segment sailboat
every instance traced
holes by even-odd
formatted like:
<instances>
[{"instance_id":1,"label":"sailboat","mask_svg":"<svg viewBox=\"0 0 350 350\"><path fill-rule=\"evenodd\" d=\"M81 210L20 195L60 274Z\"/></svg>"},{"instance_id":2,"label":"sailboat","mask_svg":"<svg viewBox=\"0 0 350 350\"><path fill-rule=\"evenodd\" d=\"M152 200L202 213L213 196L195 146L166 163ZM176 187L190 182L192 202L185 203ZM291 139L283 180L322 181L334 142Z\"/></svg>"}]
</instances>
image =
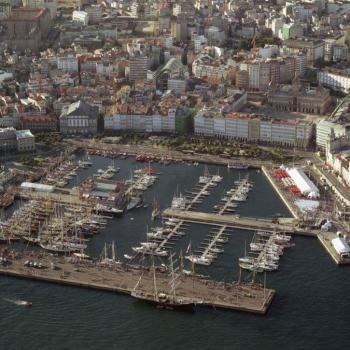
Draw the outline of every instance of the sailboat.
<instances>
[{"instance_id":1,"label":"sailboat","mask_svg":"<svg viewBox=\"0 0 350 350\"><path fill-rule=\"evenodd\" d=\"M158 202L155 199L154 201L152 213L152 219L153 221L156 220L156 219L161 213L160 207Z\"/></svg>"},{"instance_id":2,"label":"sailboat","mask_svg":"<svg viewBox=\"0 0 350 350\"><path fill-rule=\"evenodd\" d=\"M203 176L201 176L199 177L199 181L198 183L203 185L206 184L211 181L211 177L209 173L207 165L206 164L204 168L204 172Z\"/></svg>"},{"instance_id":3,"label":"sailboat","mask_svg":"<svg viewBox=\"0 0 350 350\"><path fill-rule=\"evenodd\" d=\"M60 240L54 241L56 240L50 240L45 242L41 241L39 242L40 247L44 249L52 252L61 253L71 253L79 251L81 251L87 248L87 245L83 243L79 243L67 241L65 241L64 232L64 226L63 217L61 217L61 236Z\"/></svg>"},{"instance_id":4,"label":"sailboat","mask_svg":"<svg viewBox=\"0 0 350 350\"><path fill-rule=\"evenodd\" d=\"M112 258L109 258L107 246L107 245L105 242L103 253L103 257L101 260L101 264L109 265L116 264L120 265L121 263L120 261L116 260L115 245L114 240L111 245L112 254Z\"/></svg>"},{"instance_id":5,"label":"sailboat","mask_svg":"<svg viewBox=\"0 0 350 350\"><path fill-rule=\"evenodd\" d=\"M176 272L174 268L173 256L171 253L170 258L170 275L171 279L169 283L170 285L170 293L163 292L159 292L157 286L156 274L156 270L154 264L154 255L152 261L153 285L153 293L151 293L138 289L142 278L142 273L131 294L135 298L155 304L157 308L170 310L179 309L183 310L192 311L196 303L192 299L188 298L181 297L176 294L176 288L180 282L178 281L180 274Z\"/></svg>"}]
</instances>

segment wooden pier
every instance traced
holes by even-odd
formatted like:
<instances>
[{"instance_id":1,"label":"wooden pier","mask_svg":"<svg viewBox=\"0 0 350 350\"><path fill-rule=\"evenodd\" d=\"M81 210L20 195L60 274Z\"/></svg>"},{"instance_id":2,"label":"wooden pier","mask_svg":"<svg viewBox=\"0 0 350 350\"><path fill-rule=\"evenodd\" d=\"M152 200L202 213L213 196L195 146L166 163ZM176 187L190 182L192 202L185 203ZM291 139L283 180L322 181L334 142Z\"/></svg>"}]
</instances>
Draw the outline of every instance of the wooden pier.
<instances>
[{"instance_id":1,"label":"wooden pier","mask_svg":"<svg viewBox=\"0 0 350 350\"><path fill-rule=\"evenodd\" d=\"M154 293L154 281L152 271L145 269L141 270L130 267L122 267L115 265L104 266L91 262L70 262L66 258L28 254L24 255L18 253L11 256L0 252L1 257L7 256L9 262L6 266L0 264L0 274L22 278L100 290L129 294L133 291L137 282L139 291L149 294ZM226 283L190 276L181 275L176 292L177 296L189 300L199 306L211 306L217 308L229 309L260 314L265 314L269 307L275 294L274 290L265 288L257 284L232 282L234 283ZM156 272L157 292L170 293L170 276L164 272ZM24 266L25 260L40 262L45 268L40 269ZM138 282L142 274L141 284ZM49 266L55 266L54 270Z\"/></svg>"}]
</instances>

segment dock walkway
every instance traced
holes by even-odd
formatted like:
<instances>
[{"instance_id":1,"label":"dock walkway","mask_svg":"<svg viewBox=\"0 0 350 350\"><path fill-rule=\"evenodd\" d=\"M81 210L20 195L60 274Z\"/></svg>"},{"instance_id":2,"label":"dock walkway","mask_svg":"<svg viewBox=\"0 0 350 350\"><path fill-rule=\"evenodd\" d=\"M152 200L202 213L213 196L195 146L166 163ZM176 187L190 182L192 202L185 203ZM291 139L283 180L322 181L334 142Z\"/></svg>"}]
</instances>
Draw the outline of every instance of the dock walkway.
<instances>
[{"instance_id":1,"label":"dock walkway","mask_svg":"<svg viewBox=\"0 0 350 350\"><path fill-rule=\"evenodd\" d=\"M228 199L218 213L220 215L224 215L224 214L230 206L234 203L234 199L242 190L249 182L248 177L246 177L234 190L232 194L230 194Z\"/></svg>"},{"instance_id":2,"label":"dock walkway","mask_svg":"<svg viewBox=\"0 0 350 350\"><path fill-rule=\"evenodd\" d=\"M200 200L213 184L213 181L211 180L203 186L195 196L191 199L189 204L186 206L186 210L190 210L195 204L200 202ZM212 178L213 180L213 177Z\"/></svg>"},{"instance_id":3,"label":"dock walkway","mask_svg":"<svg viewBox=\"0 0 350 350\"><path fill-rule=\"evenodd\" d=\"M203 252L200 257L206 259L208 255L211 251L216 245L219 238L221 238L227 228L226 226L222 226L217 232L214 236L212 240L210 241L208 245Z\"/></svg>"},{"instance_id":4,"label":"dock walkway","mask_svg":"<svg viewBox=\"0 0 350 350\"><path fill-rule=\"evenodd\" d=\"M262 231L260 230L271 232L277 231L284 232L291 234L298 234L300 235L316 237L319 231L315 230L310 230L306 231L295 226L295 220L292 218L280 218L279 223L274 223L269 220L258 218L241 217L237 215L222 215L210 213L175 210L169 208L163 211L163 217L171 217L180 219L186 222L200 223L209 225L222 226L247 230Z\"/></svg>"},{"instance_id":5,"label":"dock walkway","mask_svg":"<svg viewBox=\"0 0 350 350\"><path fill-rule=\"evenodd\" d=\"M185 209L185 211L190 211L194 204L198 203L200 198L203 196L205 192L209 190L209 188L213 185L213 181L209 181L208 183L204 184L204 185L194 196L187 205ZM164 249L170 240L174 238L181 227L184 223L184 221L180 220L175 226L167 236L161 241L156 250L157 251Z\"/></svg>"}]
</instances>

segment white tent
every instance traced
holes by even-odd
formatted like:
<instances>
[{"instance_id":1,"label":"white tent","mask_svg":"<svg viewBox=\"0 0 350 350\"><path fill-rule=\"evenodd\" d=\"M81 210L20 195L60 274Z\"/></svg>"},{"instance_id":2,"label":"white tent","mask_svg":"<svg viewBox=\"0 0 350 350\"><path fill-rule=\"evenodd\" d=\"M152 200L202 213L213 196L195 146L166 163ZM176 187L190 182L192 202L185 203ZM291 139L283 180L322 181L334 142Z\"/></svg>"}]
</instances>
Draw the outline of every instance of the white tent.
<instances>
[{"instance_id":1,"label":"white tent","mask_svg":"<svg viewBox=\"0 0 350 350\"><path fill-rule=\"evenodd\" d=\"M318 189L316 186L307 176L302 170L295 168L291 168L293 169L288 169L286 170L288 174L292 179L297 187L304 196L311 196L308 198L313 198L313 199L321 197Z\"/></svg>"}]
</instances>

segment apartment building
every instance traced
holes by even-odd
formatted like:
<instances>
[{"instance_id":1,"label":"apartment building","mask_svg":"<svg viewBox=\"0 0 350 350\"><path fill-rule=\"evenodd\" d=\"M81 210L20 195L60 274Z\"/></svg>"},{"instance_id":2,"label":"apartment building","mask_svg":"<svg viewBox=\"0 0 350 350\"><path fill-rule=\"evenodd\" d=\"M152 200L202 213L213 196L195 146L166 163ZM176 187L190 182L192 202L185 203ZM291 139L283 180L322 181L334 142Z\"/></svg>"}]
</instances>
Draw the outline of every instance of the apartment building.
<instances>
[{"instance_id":1,"label":"apartment building","mask_svg":"<svg viewBox=\"0 0 350 350\"><path fill-rule=\"evenodd\" d=\"M288 52L297 54L301 51L306 53L308 64L314 64L316 60L324 58L324 40L305 38L307 39L289 39L284 41L283 44L285 48Z\"/></svg>"},{"instance_id":2,"label":"apartment building","mask_svg":"<svg viewBox=\"0 0 350 350\"><path fill-rule=\"evenodd\" d=\"M266 117L236 113L231 113L224 115L216 111L211 111L205 109L198 112L194 119L194 128L195 134L205 136L213 136L249 142L258 142L277 145L287 147L296 147L302 149L306 149L309 145L312 136L313 128L312 123L297 120L289 121L270 119Z\"/></svg>"},{"instance_id":3,"label":"apartment building","mask_svg":"<svg viewBox=\"0 0 350 350\"><path fill-rule=\"evenodd\" d=\"M159 114L153 114L149 115L145 114L115 114L111 116L105 116L104 121L104 129L107 131L130 131L150 133L155 132L162 132L175 133L175 114L169 111L168 115L163 116Z\"/></svg>"},{"instance_id":4,"label":"apartment building","mask_svg":"<svg viewBox=\"0 0 350 350\"><path fill-rule=\"evenodd\" d=\"M89 21L89 17L88 13L84 11L74 10L72 14L72 20L75 22L80 23L86 26L88 25Z\"/></svg>"},{"instance_id":5,"label":"apartment building","mask_svg":"<svg viewBox=\"0 0 350 350\"><path fill-rule=\"evenodd\" d=\"M350 88L350 75L347 70L343 69L338 69L330 68L328 69L324 69L320 71L318 71L317 75L319 84L333 89L334 90L344 92L348 92Z\"/></svg>"},{"instance_id":6,"label":"apartment building","mask_svg":"<svg viewBox=\"0 0 350 350\"><path fill-rule=\"evenodd\" d=\"M35 150L35 138L29 130L16 130L12 127L0 129L0 151L4 152L17 150L19 152L31 151Z\"/></svg>"},{"instance_id":7,"label":"apartment building","mask_svg":"<svg viewBox=\"0 0 350 350\"><path fill-rule=\"evenodd\" d=\"M319 121L316 125L316 144L319 149L324 150L326 149L326 146L328 141L331 137L331 136L335 137L339 137L347 135L350 135L349 131L348 130L350 129L350 125L345 124L341 124L328 120L323 120Z\"/></svg>"},{"instance_id":8,"label":"apartment building","mask_svg":"<svg viewBox=\"0 0 350 350\"><path fill-rule=\"evenodd\" d=\"M0 131L0 150L3 151L8 151L15 150L17 147L16 131L13 127L10 127L6 128L1 128Z\"/></svg>"},{"instance_id":9,"label":"apartment building","mask_svg":"<svg viewBox=\"0 0 350 350\"><path fill-rule=\"evenodd\" d=\"M79 67L78 58L72 55L67 55L69 56L57 57L57 68L65 72L78 72Z\"/></svg>"},{"instance_id":10,"label":"apartment building","mask_svg":"<svg viewBox=\"0 0 350 350\"><path fill-rule=\"evenodd\" d=\"M86 6L84 10L88 14L89 24L97 24L101 22L102 16L102 9L101 5L97 4L96 5Z\"/></svg>"},{"instance_id":11,"label":"apartment building","mask_svg":"<svg viewBox=\"0 0 350 350\"><path fill-rule=\"evenodd\" d=\"M16 131L17 151L20 152L25 152L34 151L35 149L35 138L33 134L32 134L30 130L18 130Z\"/></svg>"},{"instance_id":12,"label":"apartment building","mask_svg":"<svg viewBox=\"0 0 350 350\"><path fill-rule=\"evenodd\" d=\"M38 115L34 116L24 116L20 117L20 121L19 123L21 128L29 130L33 132L50 132L57 131L58 126L58 122L56 117L47 115Z\"/></svg>"},{"instance_id":13,"label":"apartment building","mask_svg":"<svg viewBox=\"0 0 350 350\"><path fill-rule=\"evenodd\" d=\"M226 79L229 71L231 67L223 63L219 60L214 58L209 55L205 54L206 55L201 55L193 61L192 68L193 75L196 77L201 78L205 77L209 78L218 79L216 80Z\"/></svg>"}]
</instances>

